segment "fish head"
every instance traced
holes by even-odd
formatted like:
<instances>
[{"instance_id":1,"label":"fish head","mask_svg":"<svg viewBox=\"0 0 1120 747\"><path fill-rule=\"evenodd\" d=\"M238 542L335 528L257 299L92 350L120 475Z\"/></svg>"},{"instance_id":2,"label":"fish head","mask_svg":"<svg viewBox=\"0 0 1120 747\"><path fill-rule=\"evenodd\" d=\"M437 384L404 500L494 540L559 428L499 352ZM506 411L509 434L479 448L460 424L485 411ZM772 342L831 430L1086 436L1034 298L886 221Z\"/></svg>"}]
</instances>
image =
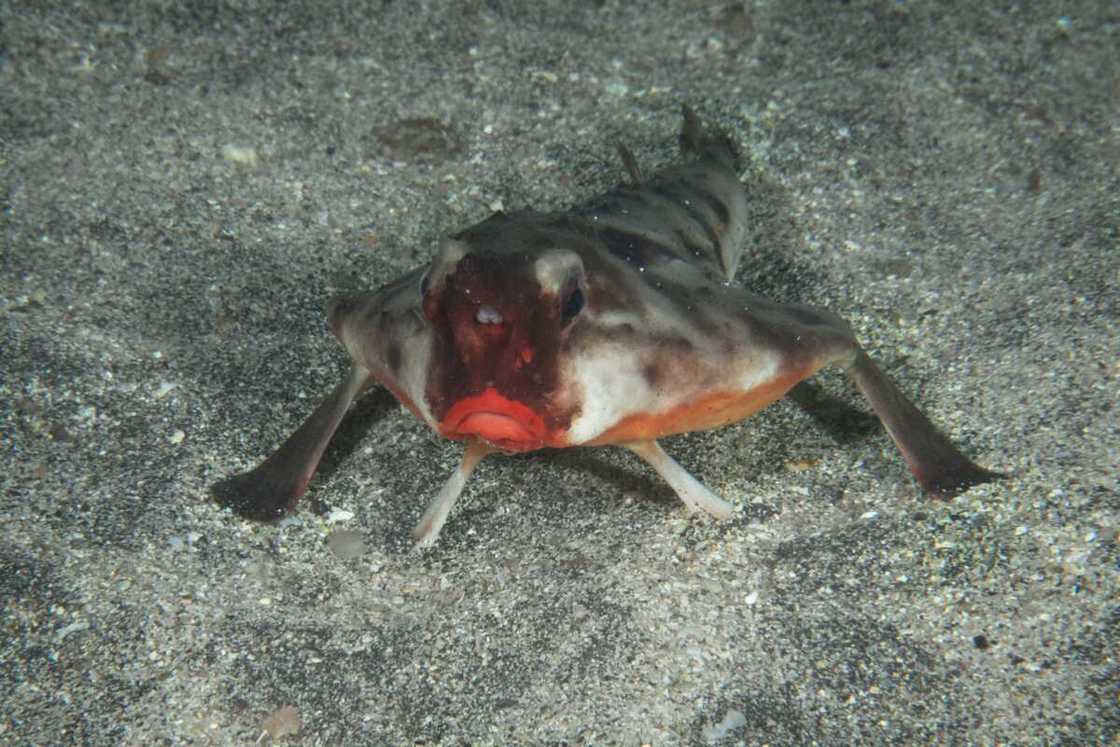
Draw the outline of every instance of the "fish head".
<instances>
[{"instance_id":1,"label":"fish head","mask_svg":"<svg viewBox=\"0 0 1120 747\"><path fill-rule=\"evenodd\" d=\"M479 439L509 453L564 445L574 408L562 402L560 372L566 341L584 313L587 300L587 278L580 254L559 246L520 245L515 234L505 240L491 241L448 239L420 282L422 313L432 327L434 339L425 398L438 432L452 439Z\"/></svg>"}]
</instances>

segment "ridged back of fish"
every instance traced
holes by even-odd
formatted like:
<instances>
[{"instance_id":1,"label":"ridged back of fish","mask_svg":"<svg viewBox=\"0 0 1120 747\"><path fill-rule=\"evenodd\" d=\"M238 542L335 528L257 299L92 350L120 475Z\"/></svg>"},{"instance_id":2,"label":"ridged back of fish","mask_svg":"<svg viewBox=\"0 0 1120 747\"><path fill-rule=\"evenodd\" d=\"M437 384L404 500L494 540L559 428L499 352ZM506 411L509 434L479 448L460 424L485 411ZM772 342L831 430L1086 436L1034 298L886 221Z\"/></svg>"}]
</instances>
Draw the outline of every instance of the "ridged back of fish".
<instances>
[{"instance_id":1,"label":"ridged back of fish","mask_svg":"<svg viewBox=\"0 0 1120 747\"><path fill-rule=\"evenodd\" d=\"M623 185L573 211L613 255L643 270L678 259L699 268L714 279L731 281L737 268L747 233L747 206L745 189L738 179L734 152L724 139L689 132L688 118L681 138L684 163L662 171L637 185Z\"/></svg>"}]
</instances>

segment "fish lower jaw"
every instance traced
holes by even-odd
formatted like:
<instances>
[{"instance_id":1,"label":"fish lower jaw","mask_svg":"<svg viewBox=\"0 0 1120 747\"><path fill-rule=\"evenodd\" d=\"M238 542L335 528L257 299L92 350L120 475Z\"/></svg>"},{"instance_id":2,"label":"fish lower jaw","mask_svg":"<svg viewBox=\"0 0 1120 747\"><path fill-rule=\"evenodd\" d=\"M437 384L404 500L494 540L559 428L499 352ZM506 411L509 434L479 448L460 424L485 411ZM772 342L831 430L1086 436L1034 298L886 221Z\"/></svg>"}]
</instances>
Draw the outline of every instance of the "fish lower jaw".
<instances>
[{"instance_id":1,"label":"fish lower jaw","mask_svg":"<svg viewBox=\"0 0 1120 747\"><path fill-rule=\"evenodd\" d=\"M496 412L476 411L461 419L452 432L451 437L463 439L475 438L483 441L505 452L515 453L535 450L544 447L544 442L540 437L534 434L523 424L511 416Z\"/></svg>"},{"instance_id":2,"label":"fish lower jaw","mask_svg":"<svg viewBox=\"0 0 1120 747\"><path fill-rule=\"evenodd\" d=\"M455 403L442 418L438 429L443 436L456 440L477 439L503 451L512 453L536 450L555 443L555 434L551 434L542 417L526 404L509 398L490 387L480 393L469 396Z\"/></svg>"}]
</instances>

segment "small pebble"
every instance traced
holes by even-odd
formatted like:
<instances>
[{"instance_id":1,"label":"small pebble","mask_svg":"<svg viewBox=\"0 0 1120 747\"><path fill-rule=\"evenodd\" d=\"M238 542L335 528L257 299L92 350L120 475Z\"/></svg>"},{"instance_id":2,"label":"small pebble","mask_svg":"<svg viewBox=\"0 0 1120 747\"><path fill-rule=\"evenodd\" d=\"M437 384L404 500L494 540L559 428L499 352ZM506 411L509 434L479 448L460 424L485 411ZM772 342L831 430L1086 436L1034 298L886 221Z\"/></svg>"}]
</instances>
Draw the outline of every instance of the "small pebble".
<instances>
[{"instance_id":1,"label":"small pebble","mask_svg":"<svg viewBox=\"0 0 1120 747\"><path fill-rule=\"evenodd\" d=\"M359 557L365 550L362 536L358 531L341 529L330 533L327 538L327 544L330 550L338 557L345 560L353 559Z\"/></svg>"},{"instance_id":2,"label":"small pebble","mask_svg":"<svg viewBox=\"0 0 1120 747\"><path fill-rule=\"evenodd\" d=\"M329 524L342 523L350 520L354 518L354 513L350 511L342 509L332 509L324 518L325 522Z\"/></svg>"},{"instance_id":3,"label":"small pebble","mask_svg":"<svg viewBox=\"0 0 1120 747\"><path fill-rule=\"evenodd\" d=\"M272 740L277 740L290 735L297 735L301 732L302 723L298 712L295 707L288 705L275 710L262 724L262 728Z\"/></svg>"},{"instance_id":4,"label":"small pebble","mask_svg":"<svg viewBox=\"0 0 1120 747\"><path fill-rule=\"evenodd\" d=\"M710 742L716 742L725 739L738 729L742 727L747 723L745 715L740 711L732 709L728 711L721 722L708 728L704 732L705 739Z\"/></svg>"},{"instance_id":5,"label":"small pebble","mask_svg":"<svg viewBox=\"0 0 1120 747\"><path fill-rule=\"evenodd\" d=\"M60 642L73 633L84 631L90 629L90 624L87 622L74 622L60 629L56 634L56 640Z\"/></svg>"},{"instance_id":6,"label":"small pebble","mask_svg":"<svg viewBox=\"0 0 1120 747\"><path fill-rule=\"evenodd\" d=\"M258 154L255 148L249 147L245 147L232 144L227 144L222 149L222 155L225 160L242 166L251 167L256 166L259 160Z\"/></svg>"}]
</instances>

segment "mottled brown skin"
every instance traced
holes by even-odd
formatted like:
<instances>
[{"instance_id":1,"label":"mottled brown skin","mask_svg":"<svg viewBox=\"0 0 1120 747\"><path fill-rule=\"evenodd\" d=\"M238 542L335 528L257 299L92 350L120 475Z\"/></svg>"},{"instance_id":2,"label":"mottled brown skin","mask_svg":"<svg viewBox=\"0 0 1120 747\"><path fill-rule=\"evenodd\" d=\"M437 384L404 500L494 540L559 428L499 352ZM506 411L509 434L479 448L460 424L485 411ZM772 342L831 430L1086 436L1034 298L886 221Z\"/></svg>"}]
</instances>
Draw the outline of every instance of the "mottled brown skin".
<instances>
[{"instance_id":1,"label":"mottled brown skin","mask_svg":"<svg viewBox=\"0 0 1120 747\"><path fill-rule=\"evenodd\" d=\"M424 316L437 332L425 393L434 419L442 423L453 406L490 388L509 400L522 403L542 419L546 434L563 432L570 423L573 407L558 407L546 396L557 389L559 372L558 355L565 336L561 294L544 291L526 267L534 254L526 248L512 253L484 252L470 253L456 263L455 271L426 289L422 305ZM539 442L506 445L506 451L522 451L562 444L543 437ZM502 323L478 324L474 318L482 306L498 313ZM478 228L462 233L456 238L465 242L494 240ZM459 434L444 428L443 435L454 438ZM502 223L501 215L489 221Z\"/></svg>"},{"instance_id":2,"label":"mottled brown skin","mask_svg":"<svg viewBox=\"0 0 1120 747\"><path fill-rule=\"evenodd\" d=\"M656 439L672 434L717 427L749 417L825 365L843 366L884 424L918 481L929 494L945 497L997 477L962 455L870 360L843 321L825 309L777 303L731 285L747 234L746 192L737 179L735 153L724 138L708 135L688 108L680 138L685 161L645 180L630 151L619 148L630 182L567 213L521 212L495 215L445 241L434 261L374 293L337 297L329 308L330 326L355 361L350 375L275 454L253 471L219 483L214 492L243 515L271 519L290 509L306 488L325 447L352 399L374 382L384 385L411 411L441 435L468 443L464 458L415 530L421 545L434 542L460 491L478 462L494 451L516 452L550 447L618 445L629 449L653 467L690 507L723 519L734 508L708 490L660 449Z\"/></svg>"}]
</instances>

